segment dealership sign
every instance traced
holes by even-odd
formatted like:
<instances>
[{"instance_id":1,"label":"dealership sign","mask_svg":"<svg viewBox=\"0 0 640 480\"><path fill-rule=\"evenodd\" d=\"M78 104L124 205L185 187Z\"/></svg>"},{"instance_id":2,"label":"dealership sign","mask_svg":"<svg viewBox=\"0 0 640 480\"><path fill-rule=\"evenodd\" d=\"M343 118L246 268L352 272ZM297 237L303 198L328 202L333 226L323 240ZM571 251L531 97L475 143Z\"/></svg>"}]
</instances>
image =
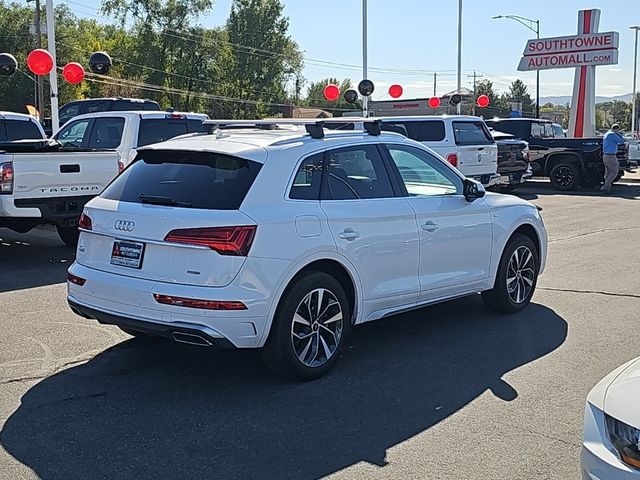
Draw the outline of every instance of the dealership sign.
<instances>
[{"instance_id":1,"label":"dealership sign","mask_svg":"<svg viewBox=\"0 0 640 480\"><path fill-rule=\"evenodd\" d=\"M618 32L605 32L597 33L529 40L526 45L518 67L519 71L539 70L590 66L618 64L618 52L619 36Z\"/></svg>"}]
</instances>

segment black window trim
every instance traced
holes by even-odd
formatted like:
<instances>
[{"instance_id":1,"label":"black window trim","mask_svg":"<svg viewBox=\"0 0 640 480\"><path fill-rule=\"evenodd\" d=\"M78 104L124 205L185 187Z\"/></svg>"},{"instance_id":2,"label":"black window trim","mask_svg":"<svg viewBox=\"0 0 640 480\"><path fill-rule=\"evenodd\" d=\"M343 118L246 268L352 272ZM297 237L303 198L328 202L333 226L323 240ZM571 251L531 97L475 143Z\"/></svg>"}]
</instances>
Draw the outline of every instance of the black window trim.
<instances>
[{"instance_id":1,"label":"black window trim","mask_svg":"<svg viewBox=\"0 0 640 480\"><path fill-rule=\"evenodd\" d=\"M389 167L393 170L395 181L399 183L402 193L401 197L410 198L417 198L411 196L408 191L400 173L393 159L389 150L389 146L393 146L407 148L413 148L424 152L429 155L434 156L433 153L414 145L410 145L403 143L386 142L379 145L384 151L385 162L390 163ZM444 162L444 165L451 173L459 178L461 182L464 182L465 178L461 173L454 168L450 167L448 163ZM435 198L444 197L449 198L462 196L462 194L451 195L449 194L443 194L439 195L430 195L429 198Z\"/></svg>"}]
</instances>

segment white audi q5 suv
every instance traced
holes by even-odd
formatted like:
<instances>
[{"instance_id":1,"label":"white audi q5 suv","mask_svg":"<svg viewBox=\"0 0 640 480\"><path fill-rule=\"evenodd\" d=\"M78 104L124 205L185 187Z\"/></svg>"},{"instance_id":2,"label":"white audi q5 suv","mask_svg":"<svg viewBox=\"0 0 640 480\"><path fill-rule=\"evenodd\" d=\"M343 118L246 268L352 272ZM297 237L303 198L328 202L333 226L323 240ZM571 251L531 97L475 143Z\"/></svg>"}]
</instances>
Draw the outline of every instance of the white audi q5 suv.
<instances>
[{"instance_id":1,"label":"white audi q5 suv","mask_svg":"<svg viewBox=\"0 0 640 480\"><path fill-rule=\"evenodd\" d=\"M156 335L195 345L261 349L264 360L273 371L294 379L313 379L326 373L337 360L353 325L454 298L479 293L490 308L502 312L517 312L529 303L546 260L547 235L538 209L517 197L486 193L480 184L467 179L428 148L399 134L381 133L378 122L365 122L366 131L325 131L320 123L278 126L262 120L251 128L223 129L220 121L212 134L192 134L140 149L137 158L96 198L87 204L81 219L77 257L68 274L68 302L76 314L107 324L112 324L133 335Z\"/></svg>"}]
</instances>

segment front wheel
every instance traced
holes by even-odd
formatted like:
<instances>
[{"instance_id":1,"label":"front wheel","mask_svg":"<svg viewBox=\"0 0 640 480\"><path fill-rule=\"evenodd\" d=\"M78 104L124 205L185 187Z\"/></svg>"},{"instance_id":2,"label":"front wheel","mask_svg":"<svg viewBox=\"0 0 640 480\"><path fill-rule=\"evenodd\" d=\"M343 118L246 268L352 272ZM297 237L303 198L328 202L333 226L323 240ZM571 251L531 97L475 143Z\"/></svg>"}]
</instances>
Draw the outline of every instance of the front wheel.
<instances>
[{"instance_id":1,"label":"front wheel","mask_svg":"<svg viewBox=\"0 0 640 480\"><path fill-rule=\"evenodd\" d=\"M286 291L276 312L268 339L260 354L268 368L277 375L296 380L311 380L323 376L333 367L339 356L351 328L348 300L344 290L338 281L326 273L318 272L311 272L301 277L295 284Z\"/></svg>"},{"instance_id":2,"label":"front wheel","mask_svg":"<svg viewBox=\"0 0 640 480\"><path fill-rule=\"evenodd\" d=\"M559 163L552 168L549 175L552 184L556 189L564 191L575 190L577 186L581 183L581 173L577 164L569 163Z\"/></svg>"},{"instance_id":3,"label":"front wheel","mask_svg":"<svg viewBox=\"0 0 640 480\"><path fill-rule=\"evenodd\" d=\"M76 248L78 243L79 237L79 231L77 226L69 227L65 227L58 225L56 225L57 232L61 240L69 247Z\"/></svg>"},{"instance_id":4,"label":"front wheel","mask_svg":"<svg viewBox=\"0 0 640 480\"><path fill-rule=\"evenodd\" d=\"M481 293L486 306L495 311L506 313L513 313L521 310L529 304L536 288L539 268L539 262L537 250L532 240L528 236L517 234L510 239L502 255L498 269L493 289Z\"/></svg>"}]
</instances>

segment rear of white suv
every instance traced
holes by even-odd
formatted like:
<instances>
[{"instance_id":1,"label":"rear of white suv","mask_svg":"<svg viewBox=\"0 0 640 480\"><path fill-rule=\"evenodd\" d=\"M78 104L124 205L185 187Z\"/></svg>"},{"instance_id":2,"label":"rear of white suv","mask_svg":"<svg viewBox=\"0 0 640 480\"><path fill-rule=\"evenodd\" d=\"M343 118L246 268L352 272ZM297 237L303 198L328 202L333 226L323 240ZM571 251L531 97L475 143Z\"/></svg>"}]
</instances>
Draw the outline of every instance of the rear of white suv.
<instances>
[{"instance_id":1,"label":"rear of white suv","mask_svg":"<svg viewBox=\"0 0 640 480\"><path fill-rule=\"evenodd\" d=\"M301 379L317 378L327 372L337 360L353 324L370 321L421 306L479 292L489 307L505 312L516 312L529 304L546 258L546 231L536 208L523 200L496 195L485 198L481 185L469 180L428 149L398 134L380 134L378 123L369 136L363 132L337 132L325 137L321 125L313 125L309 136L295 130L283 131L254 130L187 136L141 149L136 160L84 209L76 261L68 271L68 302L78 315L116 325L133 335L153 334L196 345L259 348L269 368L286 376ZM491 215L494 208L501 211L499 218Z\"/></svg>"}]
</instances>

